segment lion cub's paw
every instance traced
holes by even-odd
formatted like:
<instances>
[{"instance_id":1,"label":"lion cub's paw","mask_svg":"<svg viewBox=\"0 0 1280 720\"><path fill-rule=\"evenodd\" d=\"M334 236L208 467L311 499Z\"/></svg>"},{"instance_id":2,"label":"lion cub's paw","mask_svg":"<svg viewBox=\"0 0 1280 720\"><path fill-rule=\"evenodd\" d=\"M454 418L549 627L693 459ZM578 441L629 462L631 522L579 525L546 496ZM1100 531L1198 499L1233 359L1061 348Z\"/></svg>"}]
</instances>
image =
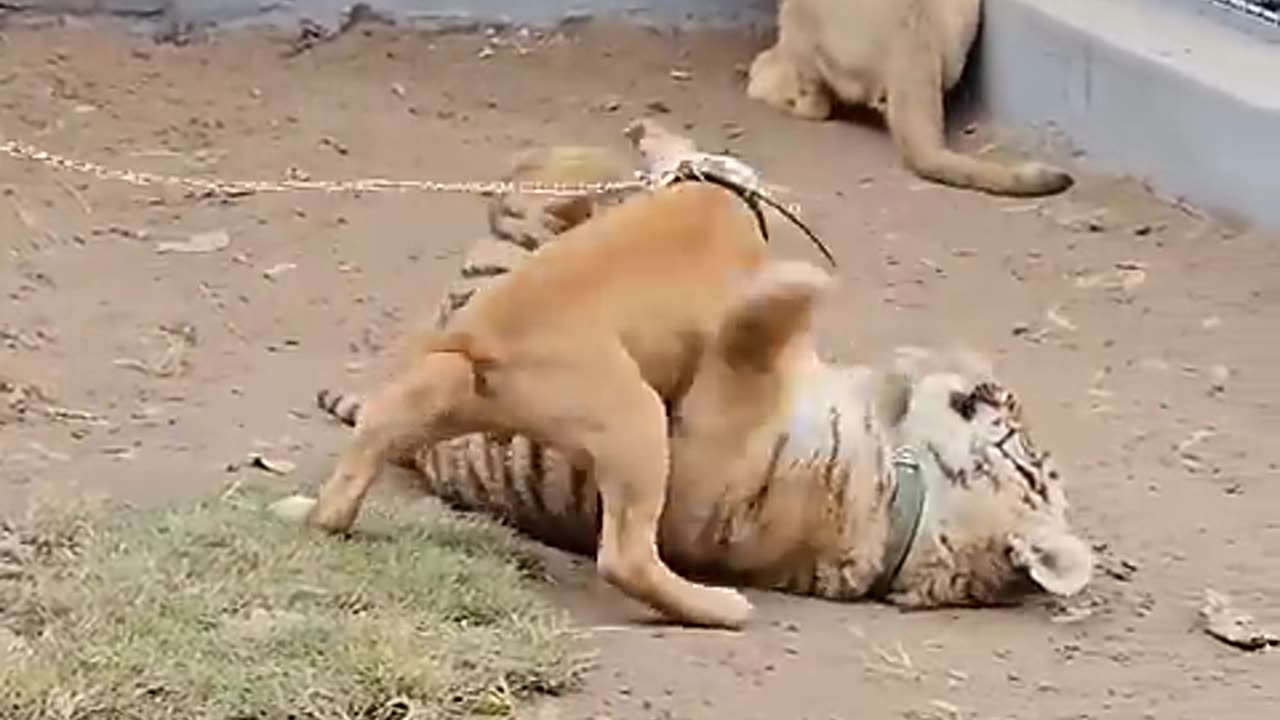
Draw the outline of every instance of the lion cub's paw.
<instances>
[{"instance_id":1,"label":"lion cub's paw","mask_svg":"<svg viewBox=\"0 0 1280 720\"><path fill-rule=\"evenodd\" d=\"M317 503L317 499L301 495L291 495L275 502L268 506L268 510L278 517L288 522L303 524L311 511Z\"/></svg>"},{"instance_id":2,"label":"lion cub's paw","mask_svg":"<svg viewBox=\"0 0 1280 720\"><path fill-rule=\"evenodd\" d=\"M1027 162L1020 165L1016 171L1021 187L1027 195L1049 195L1064 191L1074 184L1074 178L1066 171L1048 164L1037 162Z\"/></svg>"}]
</instances>

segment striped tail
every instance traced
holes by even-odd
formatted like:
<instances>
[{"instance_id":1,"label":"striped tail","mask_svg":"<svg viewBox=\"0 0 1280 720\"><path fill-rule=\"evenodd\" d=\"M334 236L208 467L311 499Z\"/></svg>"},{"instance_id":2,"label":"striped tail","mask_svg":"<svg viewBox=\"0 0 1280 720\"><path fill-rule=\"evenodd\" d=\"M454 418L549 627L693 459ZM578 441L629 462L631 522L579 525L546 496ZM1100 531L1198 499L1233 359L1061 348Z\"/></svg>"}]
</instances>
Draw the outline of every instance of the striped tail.
<instances>
[{"instance_id":1,"label":"striped tail","mask_svg":"<svg viewBox=\"0 0 1280 720\"><path fill-rule=\"evenodd\" d=\"M316 395L316 404L319 409L341 424L355 428L357 421L362 402L362 398L356 394L327 389L320 389Z\"/></svg>"}]
</instances>

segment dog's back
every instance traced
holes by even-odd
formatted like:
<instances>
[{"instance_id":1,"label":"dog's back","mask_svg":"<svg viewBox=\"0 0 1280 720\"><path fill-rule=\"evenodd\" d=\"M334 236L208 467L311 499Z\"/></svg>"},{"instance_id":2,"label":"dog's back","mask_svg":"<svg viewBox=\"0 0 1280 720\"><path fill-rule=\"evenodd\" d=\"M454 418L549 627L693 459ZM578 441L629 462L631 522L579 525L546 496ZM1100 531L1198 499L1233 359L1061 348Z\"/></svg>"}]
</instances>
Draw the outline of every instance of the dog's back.
<instances>
[{"instance_id":1,"label":"dog's back","mask_svg":"<svg viewBox=\"0 0 1280 720\"><path fill-rule=\"evenodd\" d=\"M697 346L722 315L729 294L764 261L766 249L750 207L731 192L713 184L694 182L679 184L631 199L562 236L555 244L544 247L502 281L476 296L448 327L449 333L475 334L473 347L511 348L521 346L525 337L542 345L560 339L568 343L606 335L621 340L647 380L662 396L672 393L702 349Z\"/></svg>"}]
</instances>

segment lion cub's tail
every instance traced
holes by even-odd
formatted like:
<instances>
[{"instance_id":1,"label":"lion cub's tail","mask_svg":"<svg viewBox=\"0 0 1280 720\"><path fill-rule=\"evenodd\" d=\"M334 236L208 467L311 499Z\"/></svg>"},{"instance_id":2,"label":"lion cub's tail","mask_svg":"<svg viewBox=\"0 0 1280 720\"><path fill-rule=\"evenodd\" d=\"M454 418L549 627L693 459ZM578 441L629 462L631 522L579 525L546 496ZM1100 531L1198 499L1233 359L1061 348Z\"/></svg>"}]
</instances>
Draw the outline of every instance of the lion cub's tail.
<instances>
[{"instance_id":1,"label":"lion cub's tail","mask_svg":"<svg viewBox=\"0 0 1280 720\"><path fill-rule=\"evenodd\" d=\"M801 339L809 336L815 304L831 285L831 277L821 269L807 262L786 261L769 263L752 279L745 291L730 307L723 319L717 337L717 350L724 362L734 371L751 371L766 373L774 371L785 351Z\"/></svg>"},{"instance_id":2,"label":"lion cub's tail","mask_svg":"<svg viewBox=\"0 0 1280 720\"><path fill-rule=\"evenodd\" d=\"M1072 186L1075 180L1066 171L1045 163L1032 161L1008 163L963 154L946 147L945 140L942 67L935 49L917 46L927 40L908 32L911 37L900 47L895 48L891 61L886 113L886 125L908 168L922 177L939 183L1009 196L1042 196L1058 193Z\"/></svg>"}]
</instances>

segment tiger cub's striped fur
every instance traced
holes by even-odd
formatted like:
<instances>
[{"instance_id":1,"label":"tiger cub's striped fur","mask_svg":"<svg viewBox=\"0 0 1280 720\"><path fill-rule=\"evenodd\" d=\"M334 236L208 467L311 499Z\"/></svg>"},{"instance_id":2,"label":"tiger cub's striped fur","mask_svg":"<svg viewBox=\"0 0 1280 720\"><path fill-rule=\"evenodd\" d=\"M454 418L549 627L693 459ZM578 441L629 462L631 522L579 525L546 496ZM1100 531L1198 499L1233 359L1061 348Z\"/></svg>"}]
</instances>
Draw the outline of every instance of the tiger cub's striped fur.
<instances>
[{"instance_id":1,"label":"tiger cub's striped fur","mask_svg":"<svg viewBox=\"0 0 1280 720\"><path fill-rule=\"evenodd\" d=\"M461 436L399 460L421 473L422 489L458 509L492 512L501 506L511 523L523 528L530 523L542 523L553 514L578 513L579 522L556 523L561 528L592 528L598 509L594 488L586 489L586 470L571 467L560 454L519 435L502 436L490 433ZM487 212L489 234L476 241L465 256L458 277L449 285L435 313L434 325L441 328L481 289L512 270L532 253L590 217L598 206L616 201L617 194L558 196L510 192L490 197ZM630 180L634 172L627 162L607 148L590 146L549 146L517 153L504 180L519 183L607 183ZM322 388L315 398L320 409L345 425L355 427L361 405L360 395ZM594 551L595 533L564 534L549 541L580 552ZM512 502L493 502L496 497L510 498Z\"/></svg>"}]
</instances>

